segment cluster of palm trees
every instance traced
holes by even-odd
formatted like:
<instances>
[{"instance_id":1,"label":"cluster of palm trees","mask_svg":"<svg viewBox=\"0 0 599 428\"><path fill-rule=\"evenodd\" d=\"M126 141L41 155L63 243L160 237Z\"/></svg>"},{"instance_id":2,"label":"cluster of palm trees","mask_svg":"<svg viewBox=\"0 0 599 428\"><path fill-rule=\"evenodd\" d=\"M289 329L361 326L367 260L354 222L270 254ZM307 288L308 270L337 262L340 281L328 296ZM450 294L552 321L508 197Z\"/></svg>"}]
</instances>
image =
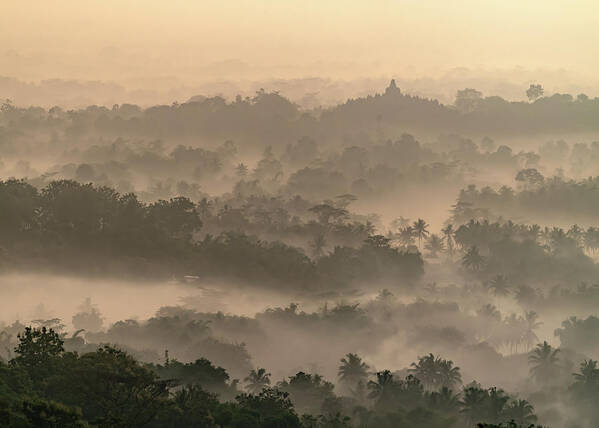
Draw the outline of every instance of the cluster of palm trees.
<instances>
[{"instance_id":1,"label":"cluster of palm trees","mask_svg":"<svg viewBox=\"0 0 599 428\"><path fill-rule=\"evenodd\" d=\"M494 387L487 389L481 388L479 384L473 383L463 389L459 403L461 407L460 411L471 426L478 421L486 421L489 423L500 423L508 421L514 421L517 426L528 426L536 421L537 417L534 413L534 408L527 400L519 399L511 399L503 390Z\"/></svg>"},{"instance_id":2,"label":"cluster of palm trees","mask_svg":"<svg viewBox=\"0 0 599 428\"><path fill-rule=\"evenodd\" d=\"M391 240L397 241L401 246L408 247L415 244L415 241L418 240L418 247L422 249L422 241L426 239L429 235L428 229L429 225L423 219L419 218L410 225L408 219L401 218L394 221L393 224L399 227L396 233L391 232L389 236Z\"/></svg>"},{"instance_id":3,"label":"cluster of palm trees","mask_svg":"<svg viewBox=\"0 0 599 428\"><path fill-rule=\"evenodd\" d=\"M265 368L258 368L256 369L252 369L248 376L243 380L246 384L245 388L249 392L253 394L258 394L265 388L269 387L271 383L270 376L271 378L271 373L267 372Z\"/></svg>"},{"instance_id":4,"label":"cluster of palm trees","mask_svg":"<svg viewBox=\"0 0 599 428\"><path fill-rule=\"evenodd\" d=\"M524 224L517 224L511 221L503 223L491 223L487 220L471 220L455 229L450 223L443 231L447 247L450 241L455 246L462 248L480 247L503 237L509 237L519 240L532 240L549 250L556 251L563 247L574 246L582 248L594 255L599 251L599 227L590 226L586 230L575 223L568 230L558 227L542 227L537 224L528 225Z\"/></svg>"},{"instance_id":5,"label":"cluster of palm trees","mask_svg":"<svg viewBox=\"0 0 599 428\"><path fill-rule=\"evenodd\" d=\"M562 364L559 355L561 351L544 341L543 343L539 343L529 354L528 359L531 377L541 386L549 386L554 385L559 381L560 375L567 366ZM572 373L574 380L571 389L577 391L586 391L588 398L596 400L596 396L599 392L599 374L598 361L591 359L586 359L580 364L578 373Z\"/></svg>"},{"instance_id":6,"label":"cluster of palm trees","mask_svg":"<svg viewBox=\"0 0 599 428\"><path fill-rule=\"evenodd\" d=\"M388 370L371 373L369 366L356 353L349 353L341 359L337 374L341 383L348 386L357 403L372 403L366 407L360 404L353 408L354 414L361 422L363 426L370 426L377 413L392 411L399 405L405 408L427 407L433 409L441 414L458 416L471 426L480 421L493 424L498 424L513 421L519 426L529 426L537 421L533 407L527 400L511 397L500 388L482 388L480 384L473 382L460 388L462 381L460 370L451 360L446 360L432 353L418 358L417 362L412 363L407 377L399 378ZM544 341L536 346L528 355L531 379L541 387L555 386L563 377L565 367L559 359L560 351ZM578 372L573 374L574 381L569 388L582 402L594 407L594 399L599 393L599 369L597 361L590 359L582 361ZM263 367L252 371L245 379L247 391L256 395L271 385L270 374ZM536 324L536 314L530 312L526 317L529 323Z\"/></svg>"},{"instance_id":7,"label":"cluster of palm trees","mask_svg":"<svg viewBox=\"0 0 599 428\"><path fill-rule=\"evenodd\" d=\"M443 359L431 353L427 355L419 358L418 362L412 362L410 371L415 377L421 381L425 389L430 390L438 390L442 388L452 389L456 386L462 383L461 373L459 367L454 366L453 361Z\"/></svg>"},{"instance_id":8,"label":"cluster of palm trees","mask_svg":"<svg viewBox=\"0 0 599 428\"><path fill-rule=\"evenodd\" d=\"M461 260L462 266L469 270L474 272L478 272L484 268L485 264L485 257L482 256L477 246L470 246L464 253Z\"/></svg>"},{"instance_id":9,"label":"cluster of palm trees","mask_svg":"<svg viewBox=\"0 0 599 428\"><path fill-rule=\"evenodd\" d=\"M591 359L587 360L585 359L580 365L579 372L573 374L575 381L573 388L574 390L578 390L584 393L591 399L599 392L599 370L597 361ZM592 394L586 394L590 392Z\"/></svg>"},{"instance_id":10,"label":"cluster of palm trees","mask_svg":"<svg viewBox=\"0 0 599 428\"><path fill-rule=\"evenodd\" d=\"M454 236L455 231L451 223L441 230L441 235L428 232L429 224L424 220L420 218L410 224L408 219L401 217L392 222L392 226L397 232L389 232L388 237L391 241L395 242L400 246L406 248L413 246L418 242L418 249L428 251L428 255L433 258L437 257L439 253L447 252L450 257L454 255L456 248Z\"/></svg>"},{"instance_id":11,"label":"cluster of palm trees","mask_svg":"<svg viewBox=\"0 0 599 428\"><path fill-rule=\"evenodd\" d=\"M482 324L481 331L487 332L485 336L479 336L478 339L492 344L497 347L504 346L508 346L511 354L518 353L520 346L524 346L527 353L531 349L534 344L538 343L538 338L535 332L542 324L539 320L539 315L533 311L528 311L522 316L513 313L503 319L497 307L491 304L485 304L477 312L478 322Z\"/></svg>"},{"instance_id":12,"label":"cluster of palm trees","mask_svg":"<svg viewBox=\"0 0 599 428\"><path fill-rule=\"evenodd\" d=\"M396 380L390 371L376 372L376 380L369 383L370 392L369 397L375 401L374 409L384 410L386 408L391 408L399 402L403 405L426 406L446 415L460 415L472 427L476 422L485 421L489 423L498 423L513 421L519 426L527 426L537 420L533 407L527 400L510 398L502 389L494 388L484 389L479 384L473 383L466 386L458 393L447 387L443 386L439 390L425 391L418 379L411 375L404 380Z\"/></svg>"},{"instance_id":13,"label":"cluster of palm trees","mask_svg":"<svg viewBox=\"0 0 599 428\"><path fill-rule=\"evenodd\" d=\"M472 424L479 421L498 423L513 420L517 423L526 426L536 421L533 407L527 400L511 399L503 390L495 388L485 389L475 383L465 386L460 393L453 392L462 384L460 368L454 365L453 361L444 359L431 353L421 357L411 365L408 376L404 379L397 379L389 369L374 373L376 379L365 382L369 375L369 367L357 354L347 354L341 361L338 372L341 381L355 386L354 395L358 398L364 397L361 393L367 392L366 397L372 400L374 405L373 410L369 412L364 409L360 414L361 421L377 410L393 409L399 402L404 406L426 405L445 414L461 414L463 418Z\"/></svg>"}]
</instances>

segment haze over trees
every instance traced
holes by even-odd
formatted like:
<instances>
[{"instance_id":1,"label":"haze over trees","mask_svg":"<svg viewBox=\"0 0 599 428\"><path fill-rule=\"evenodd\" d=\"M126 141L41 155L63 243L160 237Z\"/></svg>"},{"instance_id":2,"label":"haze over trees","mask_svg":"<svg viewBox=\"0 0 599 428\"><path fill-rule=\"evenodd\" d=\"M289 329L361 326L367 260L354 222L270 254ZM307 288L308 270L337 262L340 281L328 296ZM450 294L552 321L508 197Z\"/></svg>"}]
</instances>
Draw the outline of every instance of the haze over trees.
<instances>
[{"instance_id":1,"label":"haze over trees","mask_svg":"<svg viewBox=\"0 0 599 428\"><path fill-rule=\"evenodd\" d=\"M521 85L516 102L496 96L470 82L457 90L451 103L412 93L395 81L325 107L309 97L301 104L277 91L261 89L235 96L188 95L187 101L155 105L24 106L6 99L0 109L0 427L301 427L305 428L376 427L595 427L599 421L598 398L599 210L599 97L553 93L550 86L530 79Z\"/></svg>"}]
</instances>

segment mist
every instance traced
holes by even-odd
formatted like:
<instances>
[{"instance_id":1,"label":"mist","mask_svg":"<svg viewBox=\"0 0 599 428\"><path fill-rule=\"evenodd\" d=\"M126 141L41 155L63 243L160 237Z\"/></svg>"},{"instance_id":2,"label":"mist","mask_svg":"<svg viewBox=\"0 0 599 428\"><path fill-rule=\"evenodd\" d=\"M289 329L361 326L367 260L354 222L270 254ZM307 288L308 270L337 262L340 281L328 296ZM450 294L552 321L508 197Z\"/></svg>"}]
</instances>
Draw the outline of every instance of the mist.
<instances>
[{"instance_id":1,"label":"mist","mask_svg":"<svg viewBox=\"0 0 599 428\"><path fill-rule=\"evenodd\" d=\"M116 2L56 2L46 6L7 1L0 6L0 427L124 427L451 428L592 428L599 424L595 403L599 394L599 198L599 80L596 76L599 6L589 1L474 2L346 1Z\"/></svg>"}]
</instances>

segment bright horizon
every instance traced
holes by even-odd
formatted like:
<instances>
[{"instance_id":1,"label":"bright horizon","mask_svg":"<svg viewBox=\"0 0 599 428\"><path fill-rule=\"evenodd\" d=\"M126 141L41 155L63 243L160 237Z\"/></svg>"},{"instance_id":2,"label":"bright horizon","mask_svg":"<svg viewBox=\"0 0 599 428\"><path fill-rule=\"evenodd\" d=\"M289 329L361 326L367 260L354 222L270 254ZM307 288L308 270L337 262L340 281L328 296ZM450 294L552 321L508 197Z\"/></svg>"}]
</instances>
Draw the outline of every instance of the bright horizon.
<instances>
[{"instance_id":1,"label":"bright horizon","mask_svg":"<svg viewBox=\"0 0 599 428\"><path fill-rule=\"evenodd\" d=\"M6 0L0 6L0 74L30 80L53 78L121 81L125 79L177 77L186 84L222 76L227 78L328 76L348 78L394 74L407 78L440 75L456 67L487 71L516 69L565 70L583 80L591 78L599 65L599 3L590 0L560 1L478 1L470 0L417 2L413 1L269 1L265 0L220 2L207 0L201 2L148 0L144 2L114 0L81 2L59 0L49 3Z\"/></svg>"}]
</instances>

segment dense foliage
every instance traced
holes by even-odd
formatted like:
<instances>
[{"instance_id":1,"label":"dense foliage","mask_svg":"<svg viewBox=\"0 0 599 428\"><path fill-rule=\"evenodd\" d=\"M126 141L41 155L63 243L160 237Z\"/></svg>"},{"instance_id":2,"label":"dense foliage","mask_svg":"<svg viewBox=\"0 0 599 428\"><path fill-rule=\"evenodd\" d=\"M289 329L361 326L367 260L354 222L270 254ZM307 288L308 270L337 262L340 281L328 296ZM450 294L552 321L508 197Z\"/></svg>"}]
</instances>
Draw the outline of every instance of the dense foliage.
<instances>
[{"instance_id":1,"label":"dense foliage","mask_svg":"<svg viewBox=\"0 0 599 428\"><path fill-rule=\"evenodd\" d=\"M484 389L475 384L466 385L461 392L452 392L460 384L459 367L452 367L449 384L444 369L453 362L437 358L421 357L412 375L400 380L388 370L380 372L366 384L369 375L364 369L351 376L355 366L365 368L360 358L352 354L341 360L340 373L345 373L344 380L352 385L352 396L339 396L334 393L334 385L318 375L300 372L270 388L270 373L253 371L247 379L248 393L241 392L237 381L230 381L227 372L204 359L186 364L167 358L163 365L143 365L120 349L105 345L90 353L65 352L61 336L51 329L27 329L19 338L14 357L6 364L0 362L0 426L15 427L159 427L312 427L443 427L458 426L459 421L515 422L516 426L526 426L536 420L532 406L524 400L513 398L497 388ZM586 380L583 370L573 388ZM262 388L255 388L262 378Z\"/></svg>"}]
</instances>

